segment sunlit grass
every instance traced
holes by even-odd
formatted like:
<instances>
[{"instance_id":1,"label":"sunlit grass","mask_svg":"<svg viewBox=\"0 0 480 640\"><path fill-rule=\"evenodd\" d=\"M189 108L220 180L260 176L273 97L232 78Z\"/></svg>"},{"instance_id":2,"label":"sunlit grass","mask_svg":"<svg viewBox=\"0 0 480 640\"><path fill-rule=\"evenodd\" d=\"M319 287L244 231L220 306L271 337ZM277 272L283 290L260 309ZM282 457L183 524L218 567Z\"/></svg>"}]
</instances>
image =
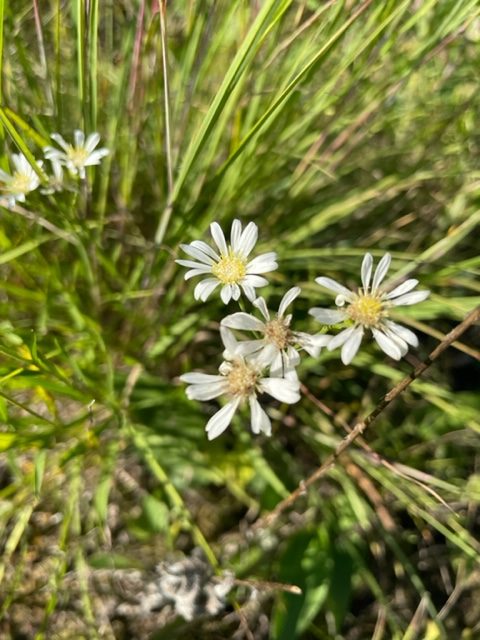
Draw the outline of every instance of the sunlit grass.
<instances>
[{"instance_id":1,"label":"sunlit grass","mask_svg":"<svg viewBox=\"0 0 480 640\"><path fill-rule=\"evenodd\" d=\"M270 638L475 638L480 618L468 605L478 597L478 387L479 329L474 327L401 396L273 530L248 535L259 514L270 511L317 468L359 417L363 417L480 301L478 239L480 182L478 85L480 8L476 0L376 2L241 2L183 1L167 4L163 39L158 2L85 0L5 3L0 0L1 169L9 172L12 153L23 153L43 181L51 166L36 164L54 131L71 140L75 129L99 133L110 154L88 170L85 182L67 174L68 189L43 195L38 188L13 210L2 207L0 231L0 548L0 636L8 638L143 638L232 637L239 624L245 637L261 638L262 614L267 614ZM322 274L354 286L366 249L378 260L388 250L392 255L392 275L418 278L433 294L423 304L396 309L395 319L417 332L421 346L398 364L372 346L364 346L350 367L341 366L338 351L303 360L299 375L311 394L325 405L330 415L306 396L294 407L269 405L273 438L251 436L247 416L237 415L229 432L208 443L203 427L218 405L189 402L177 377L188 370L216 371L222 359L218 324L227 311L217 296L198 303L176 262L179 244L205 238L214 219L227 228L235 217L260 228L259 252L276 250L280 266L263 292L274 309L289 286L300 285L303 293L295 303L296 327L316 331L307 309L331 304L331 297L313 281ZM230 595L229 612L189 622L159 613L117 615L115 607L132 598L131 586L113 587L113 569L140 569L145 583L158 563L189 556L199 546L217 574L231 570L238 580L264 582L254 600L249 587L238 585ZM302 597L269 585L278 581L302 587ZM115 601L105 615L107 596Z\"/></svg>"}]
</instances>

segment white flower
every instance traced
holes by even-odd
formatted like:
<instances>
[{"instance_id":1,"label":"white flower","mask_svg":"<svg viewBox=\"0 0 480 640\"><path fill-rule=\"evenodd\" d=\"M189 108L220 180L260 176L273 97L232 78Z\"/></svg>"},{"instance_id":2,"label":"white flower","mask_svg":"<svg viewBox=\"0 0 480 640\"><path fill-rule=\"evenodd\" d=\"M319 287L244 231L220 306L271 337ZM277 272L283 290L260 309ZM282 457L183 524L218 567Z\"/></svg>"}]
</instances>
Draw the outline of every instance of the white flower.
<instances>
[{"instance_id":1,"label":"white flower","mask_svg":"<svg viewBox=\"0 0 480 640\"><path fill-rule=\"evenodd\" d=\"M49 176L49 181L46 187L45 187L40 190L42 194L48 195L63 190L64 186L63 179L63 167L60 161L55 158L51 158L50 162L52 166L53 176Z\"/></svg>"},{"instance_id":2,"label":"white flower","mask_svg":"<svg viewBox=\"0 0 480 640\"><path fill-rule=\"evenodd\" d=\"M215 222L210 225L211 234L217 248L218 252L202 241L194 241L187 245L180 245L182 250L197 261L185 260L175 260L178 264L190 268L185 275L186 280L194 276L212 274L197 284L194 291L195 299L205 301L216 288L221 285L221 299L226 305L231 299L238 300L242 290L250 301L255 300L255 288L264 286L268 284L268 280L260 275L277 269L276 252L264 253L250 260L249 255L257 242L258 234L258 226L251 221L242 232L242 226L239 220L234 220L231 228L230 245L227 244L224 234L219 224Z\"/></svg>"},{"instance_id":3,"label":"white flower","mask_svg":"<svg viewBox=\"0 0 480 640\"><path fill-rule=\"evenodd\" d=\"M263 409L257 399L257 393L267 393L279 401L291 404L297 402L300 398L298 381L287 379L271 377L262 377L262 366L253 359L247 359L239 353L237 348L238 344L229 330L224 327L221 330L226 349L225 355L226 359L219 368L219 375L215 375L193 372L182 375L179 379L190 385L186 390L187 396L192 400L207 401L225 395L229 398L228 402L210 418L206 426L207 438L211 440L217 437L226 430L239 406L248 402L251 416L251 429L254 434L265 433L267 437L271 435L271 423L267 414Z\"/></svg>"},{"instance_id":4,"label":"white flower","mask_svg":"<svg viewBox=\"0 0 480 640\"><path fill-rule=\"evenodd\" d=\"M16 202L25 202L25 195L37 189L40 184L40 179L39 177L23 154L12 154L12 159L15 169L12 176L0 169L0 179L4 184L1 189L5 192L7 207L13 207ZM38 166L42 167L42 161L37 161Z\"/></svg>"},{"instance_id":5,"label":"white flower","mask_svg":"<svg viewBox=\"0 0 480 640\"><path fill-rule=\"evenodd\" d=\"M74 176L78 174L81 179L85 179L86 174L85 167L100 164L101 159L110 153L107 148L102 148L95 150L100 140L100 135L96 132L91 134L85 139L85 134L80 130L74 130L74 145L67 143L61 135L57 133L51 134L51 138L61 146L64 151L48 146L44 149L45 157L54 163L55 161L66 167Z\"/></svg>"},{"instance_id":6,"label":"white flower","mask_svg":"<svg viewBox=\"0 0 480 640\"><path fill-rule=\"evenodd\" d=\"M285 315L287 307L297 298L301 291L300 287L292 287L283 297L279 306L278 313L272 317L263 298L259 297L253 303L260 311L266 321L260 320L254 316L243 312L238 312L228 316L221 321L222 325L232 329L254 331L262 334L262 338L240 342L239 350L243 355L254 354L257 361L270 369L270 376L297 379L295 368L300 363L300 358L297 348L302 348L315 358L319 353L321 347L326 346L332 336L320 335L313 336L303 332L292 331L290 327L292 318L291 314Z\"/></svg>"},{"instance_id":7,"label":"white flower","mask_svg":"<svg viewBox=\"0 0 480 640\"><path fill-rule=\"evenodd\" d=\"M349 364L358 351L365 329L369 329L381 349L393 359L398 360L408 352L408 346L418 347L418 340L415 334L407 328L388 319L389 309L401 305L411 305L425 300L430 292L426 290L412 291L419 282L415 279L409 279L388 292L379 288L390 266L391 257L388 253L383 256L376 269L372 280L373 258L368 252L362 262L361 273L362 287L356 292L351 291L334 280L326 277L316 278L317 283L337 294L335 302L338 307L345 307L344 309L332 310L317 308L310 309L309 313L319 322L329 325L348 320L353 321L354 325L345 329L331 339L327 346L330 351L342 345L341 358L344 364Z\"/></svg>"}]
</instances>

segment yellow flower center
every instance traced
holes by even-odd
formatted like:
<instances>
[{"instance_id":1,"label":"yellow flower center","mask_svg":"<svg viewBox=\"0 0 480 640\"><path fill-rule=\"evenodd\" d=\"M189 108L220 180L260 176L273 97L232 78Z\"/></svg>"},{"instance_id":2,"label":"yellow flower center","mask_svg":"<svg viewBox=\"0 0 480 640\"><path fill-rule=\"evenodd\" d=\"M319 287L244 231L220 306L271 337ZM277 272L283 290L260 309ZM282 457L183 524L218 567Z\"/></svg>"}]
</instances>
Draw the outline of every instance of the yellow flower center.
<instances>
[{"instance_id":1,"label":"yellow flower center","mask_svg":"<svg viewBox=\"0 0 480 640\"><path fill-rule=\"evenodd\" d=\"M291 333L287 324L280 318L277 318L266 323L264 331L265 339L269 342L274 344L280 350L286 349L290 341Z\"/></svg>"},{"instance_id":2,"label":"yellow flower center","mask_svg":"<svg viewBox=\"0 0 480 640\"><path fill-rule=\"evenodd\" d=\"M231 363L231 368L226 377L229 385L229 391L232 395L249 396L254 392L259 376L259 372L251 366L246 363L242 360L238 360Z\"/></svg>"},{"instance_id":3,"label":"yellow flower center","mask_svg":"<svg viewBox=\"0 0 480 640\"><path fill-rule=\"evenodd\" d=\"M385 313L381 300L377 297L366 294L361 294L347 307L346 311L351 319L365 326L376 326L379 322L381 318Z\"/></svg>"},{"instance_id":4,"label":"yellow flower center","mask_svg":"<svg viewBox=\"0 0 480 640\"><path fill-rule=\"evenodd\" d=\"M32 190L31 187L32 180L31 176L17 172L13 173L13 178L8 185L8 191L14 194L23 194L27 193Z\"/></svg>"},{"instance_id":5,"label":"yellow flower center","mask_svg":"<svg viewBox=\"0 0 480 640\"><path fill-rule=\"evenodd\" d=\"M84 167L87 159L88 159L89 153L84 147L77 147L69 146L67 153L68 158L72 163L75 167L80 168Z\"/></svg>"},{"instance_id":6,"label":"yellow flower center","mask_svg":"<svg viewBox=\"0 0 480 640\"><path fill-rule=\"evenodd\" d=\"M229 252L228 254L222 255L218 263L212 266L212 274L217 277L222 284L232 284L237 283L245 277L247 264L244 258L233 253Z\"/></svg>"}]
</instances>

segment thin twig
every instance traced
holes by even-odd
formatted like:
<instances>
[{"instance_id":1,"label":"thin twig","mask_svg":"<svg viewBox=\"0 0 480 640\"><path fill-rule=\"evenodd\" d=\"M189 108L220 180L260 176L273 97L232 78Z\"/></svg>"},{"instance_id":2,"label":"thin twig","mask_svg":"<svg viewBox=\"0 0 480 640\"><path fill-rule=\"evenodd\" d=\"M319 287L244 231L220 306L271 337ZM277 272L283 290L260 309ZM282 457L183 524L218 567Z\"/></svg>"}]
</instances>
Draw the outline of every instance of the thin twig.
<instances>
[{"instance_id":1,"label":"thin twig","mask_svg":"<svg viewBox=\"0 0 480 640\"><path fill-rule=\"evenodd\" d=\"M333 467L337 460L366 430L391 403L416 379L424 373L439 356L471 326L480 320L480 306L470 312L461 323L448 333L445 337L429 355L425 361L420 363L414 370L392 389L388 392L376 407L365 419L358 422L318 469L307 478L300 483L299 487L277 505L274 510L259 520L253 526L254 530L270 526L274 522L288 509L295 503L300 496L305 495L306 489L327 473Z\"/></svg>"},{"instance_id":2,"label":"thin twig","mask_svg":"<svg viewBox=\"0 0 480 640\"><path fill-rule=\"evenodd\" d=\"M381 465L393 473L419 486L425 491L429 493L440 503L446 508L452 511L451 507L446 502L437 492L425 483L419 480L419 478L413 476L413 472L420 473L415 470L410 469L410 467L391 462L377 452L360 436L357 440L358 445L365 451L366 456L369 461L377 466ZM331 418L334 423L342 427L349 434L352 429L344 419L333 411L319 399L315 397L305 385L301 383L300 387L303 394L321 411ZM453 343L452 346L462 343ZM443 338L445 334L440 334ZM416 365L419 361L417 360Z\"/></svg>"},{"instance_id":3,"label":"thin twig","mask_svg":"<svg viewBox=\"0 0 480 640\"><path fill-rule=\"evenodd\" d=\"M258 580L251 579L247 580L234 578L234 584L238 586L246 586L256 590L269 591L281 591L298 595L302 595L302 590L299 586L291 584L277 582Z\"/></svg>"},{"instance_id":4,"label":"thin twig","mask_svg":"<svg viewBox=\"0 0 480 640\"><path fill-rule=\"evenodd\" d=\"M49 76L43 35L42 26L38 4L38 0L33 0L33 6L35 26L38 42L40 63L42 70L42 77L50 106L53 106L54 102L53 95L50 83L48 80Z\"/></svg>"}]
</instances>

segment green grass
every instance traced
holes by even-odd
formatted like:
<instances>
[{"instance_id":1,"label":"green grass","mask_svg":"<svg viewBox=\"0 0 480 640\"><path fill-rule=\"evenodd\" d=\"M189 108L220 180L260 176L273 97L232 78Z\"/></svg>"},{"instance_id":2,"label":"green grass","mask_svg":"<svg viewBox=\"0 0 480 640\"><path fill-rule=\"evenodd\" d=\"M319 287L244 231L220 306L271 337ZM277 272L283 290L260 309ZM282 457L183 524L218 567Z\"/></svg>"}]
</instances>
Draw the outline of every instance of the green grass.
<instances>
[{"instance_id":1,"label":"green grass","mask_svg":"<svg viewBox=\"0 0 480 640\"><path fill-rule=\"evenodd\" d=\"M475 0L221 2L184 0L167 3L163 28L156 4L135 0L0 3L1 168L10 172L10 154L22 151L42 179L50 164L37 165L53 131L71 140L74 128L99 132L111 155L88 171L87 187L71 179L69 189L47 195L34 191L18 211L0 210L0 636L7 638L231 638L239 625L245 638L260 638L265 613L271 640L476 638L480 630L478 530L479 339L474 326L400 397L318 483L273 528L250 534L254 520L270 511L316 469L346 434L341 425L361 418L480 301L478 236L480 191L478 89L480 4ZM259 225L261 251L277 250L280 267L263 293L274 307L287 288L299 284L303 293L294 305L298 328L318 331L307 312L310 307L332 305L332 298L313 281L322 274L355 286L366 249L378 260L387 250L393 255L392 278L417 277L433 294L424 304L398 308L394 317L417 332L421 347L396 364L373 345L364 346L351 366L342 366L337 351L302 360L300 379L334 414L328 416L306 397L292 407L272 405L273 437L253 437L244 413L220 439L208 443L203 427L217 405L188 401L178 375L196 369L215 373L222 359L218 323L227 312L217 295L200 304L175 261L181 243L208 238L208 225L215 220L227 229L234 218ZM231 570L239 580L263 582L254 601L249 588L238 584L229 596L229 612L188 622L156 613L143 618L102 617L103 604L120 590L95 582L113 568L142 570L145 581L157 563L189 555L200 546L216 574ZM302 587L302 596L282 591L278 581Z\"/></svg>"}]
</instances>

